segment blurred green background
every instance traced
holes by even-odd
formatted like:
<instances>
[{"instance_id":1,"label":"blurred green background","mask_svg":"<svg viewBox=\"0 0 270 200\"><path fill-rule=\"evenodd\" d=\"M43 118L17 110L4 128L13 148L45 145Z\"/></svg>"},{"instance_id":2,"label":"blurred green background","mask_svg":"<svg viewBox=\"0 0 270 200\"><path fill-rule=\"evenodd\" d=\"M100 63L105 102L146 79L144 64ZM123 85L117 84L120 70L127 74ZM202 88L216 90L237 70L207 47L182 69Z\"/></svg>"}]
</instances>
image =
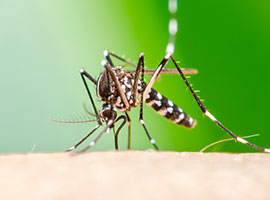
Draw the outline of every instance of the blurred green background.
<instances>
[{"instance_id":1,"label":"blurred green background","mask_svg":"<svg viewBox=\"0 0 270 200\"><path fill-rule=\"evenodd\" d=\"M19 152L30 152L33 146L35 152L64 151L85 136L96 124L74 125L59 124L48 121L49 117L59 119L77 119L79 115L87 116L83 109L83 103L90 104L78 70L83 67L96 78L103 69L100 63L103 58L103 50L107 49L136 63L140 53L144 51L147 68L156 68L163 57L168 39L168 25L169 17L167 0L139 0L135 1L117 0L81 0L77 1L67 0L0 0L0 30L1 102L0 153ZM201 98L212 113L231 130L241 137L259 132L260 136L248 140L262 147L270 147L269 108L269 94L270 38L270 1L237 0L224 0L216 1L212 0L196 1L180 0L179 4L178 17L179 26L174 57L181 62L182 67L199 69L199 73L190 79L195 89L199 89ZM180 127L170 122L145 105L145 122L151 134L163 151L198 151L210 143L229 137L209 119L203 116L200 110L178 75L163 75L153 86L198 120L195 129ZM130 113L132 120L132 149L142 150L152 148L138 120L139 115L138 108ZM230 141L215 146L208 151L242 152L253 152L254 150L241 144ZM112 134L106 134L90 151L114 149ZM127 126L120 134L120 149L126 149ZM95 87L91 85L91 89L95 96ZM96 98L98 108L102 103ZM167 67L173 67L172 62Z\"/></svg>"}]
</instances>

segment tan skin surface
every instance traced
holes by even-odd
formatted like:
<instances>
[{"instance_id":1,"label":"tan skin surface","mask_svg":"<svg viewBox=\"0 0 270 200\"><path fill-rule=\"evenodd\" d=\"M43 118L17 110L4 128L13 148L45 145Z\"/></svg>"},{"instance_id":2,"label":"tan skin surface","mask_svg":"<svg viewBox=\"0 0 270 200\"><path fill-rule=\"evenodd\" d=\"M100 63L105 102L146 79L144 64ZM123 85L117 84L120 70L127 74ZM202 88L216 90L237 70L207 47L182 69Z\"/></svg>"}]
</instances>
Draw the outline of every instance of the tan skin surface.
<instances>
[{"instance_id":1,"label":"tan skin surface","mask_svg":"<svg viewBox=\"0 0 270 200\"><path fill-rule=\"evenodd\" d=\"M212 199L270 199L270 193L269 189L270 183L270 158L269 154L260 153L242 154L212 153L188 153L145 151L123 151L117 152L114 151L110 152L94 152L84 153L76 155L68 153L41 153L0 155L0 186L1 190L0 195L0 199L37 199L41 200L56 199L111 199L130 199Z\"/></svg>"}]
</instances>

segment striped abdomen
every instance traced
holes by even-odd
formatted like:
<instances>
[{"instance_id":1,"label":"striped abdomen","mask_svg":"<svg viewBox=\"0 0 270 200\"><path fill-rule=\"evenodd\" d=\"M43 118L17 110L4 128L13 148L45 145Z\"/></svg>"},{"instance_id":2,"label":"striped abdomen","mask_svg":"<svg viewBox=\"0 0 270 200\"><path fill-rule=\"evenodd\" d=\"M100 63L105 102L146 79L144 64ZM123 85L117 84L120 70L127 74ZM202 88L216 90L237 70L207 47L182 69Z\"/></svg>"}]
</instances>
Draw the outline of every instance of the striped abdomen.
<instances>
[{"instance_id":1,"label":"striped abdomen","mask_svg":"<svg viewBox=\"0 0 270 200\"><path fill-rule=\"evenodd\" d=\"M195 126L196 122L193 118L184 113L182 109L177 106L171 101L152 88L149 93L145 102L154 109L161 115L165 117L175 123L179 125L182 125L190 128L194 126Z\"/></svg>"}]
</instances>

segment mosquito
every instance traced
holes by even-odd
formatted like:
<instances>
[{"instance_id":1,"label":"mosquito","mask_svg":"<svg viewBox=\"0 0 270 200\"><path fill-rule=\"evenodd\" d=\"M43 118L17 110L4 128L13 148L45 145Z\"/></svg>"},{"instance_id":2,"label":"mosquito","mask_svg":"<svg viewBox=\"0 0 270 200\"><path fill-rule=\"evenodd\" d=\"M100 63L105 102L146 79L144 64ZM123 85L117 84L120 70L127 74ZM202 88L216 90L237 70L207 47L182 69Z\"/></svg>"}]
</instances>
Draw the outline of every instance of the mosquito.
<instances>
[{"instance_id":1,"label":"mosquito","mask_svg":"<svg viewBox=\"0 0 270 200\"><path fill-rule=\"evenodd\" d=\"M89 97L98 125L87 135L75 145L68 149L67 152L74 150L105 123L105 128L99 133L97 137L88 144L82 151L83 152L94 146L104 133L109 132L112 128L115 139L115 149L118 149L118 136L120 131L127 122L128 124L128 143L127 148L130 149L131 141L131 121L128 112L135 107L140 107L139 120L150 142L157 151L159 148L155 141L151 136L145 124L143 116L143 105L145 103L151 107L158 113L174 123L188 128L192 128L196 125L196 121L170 100L154 89L153 86L160 74L179 74L181 79L184 81L203 114L214 122L235 140L258 150L269 153L270 149L259 147L236 135L228 129L210 113L196 94L190 83L185 76L185 74L197 74L197 69L187 69L181 68L174 58L173 54L175 46L175 38L177 31L177 22L176 18L177 6L177 0L169 0L169 10L170 14L169 29L169 41L166 50L166 54L158 66L155 70L145 69L144 62L144 54L141 52L137 65L131 62L122 58L111 52L105 50L104 53L105 60L101 62L104 69L97 80L82 68L80 71L81 77ZM96 87L96 93L98 98L104 102L99 112L98 112L92 95L87 84L86 79L90 80ZM125 70L123 66L115 66L112 61L112 57L137 68L134 70ZM173 62L175 69L164 69L170 59ZM152 76L148 83L144 82L144 77L147 73ZM115 126L121 119L122 122L115 132ZM117 118L117 110L123 113Z\"/></svg>"}]
</instances>

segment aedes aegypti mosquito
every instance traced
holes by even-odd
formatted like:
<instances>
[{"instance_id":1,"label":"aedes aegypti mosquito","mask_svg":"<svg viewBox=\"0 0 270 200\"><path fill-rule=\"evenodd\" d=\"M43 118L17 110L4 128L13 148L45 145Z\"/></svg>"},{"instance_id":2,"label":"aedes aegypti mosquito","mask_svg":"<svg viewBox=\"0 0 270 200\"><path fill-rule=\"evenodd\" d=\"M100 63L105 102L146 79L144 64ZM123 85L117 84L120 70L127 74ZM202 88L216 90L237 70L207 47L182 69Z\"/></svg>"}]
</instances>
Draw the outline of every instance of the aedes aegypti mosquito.
<instances>
[{"instance_id":1,"label":"aedes aegypti mosquito","mask_svg":"<svg viewBox=\"0 0 270 200\"><path fill-rule=\"evenodd\" d=\"M156 70L148 70L144 68L144 54L140 53L138 64L134 64L106 50L103 52L106 60L102 61L102 64L105 69L100 75L98 79L95 79L83 69L81 69L80 73L92 106L95 113L94 115L98 124L92 131L79 142L67 150L67 152L74 150L102 125L105 121L106 126L93 141L91 141L87 147L82 150L82 153L94 145L103 134L110 131L112 128L115 139L115 149L118 149L118 135L123 126L128 122L128 149L130 149L131 122L128 113L133 107L140 106L139 120L142 125L149 140L158 151L159 148L155 141L151 136L146 127L143 117L143 104L144 102L153 108L158 113L175 123L190 128L194 127L197 122L171 101L152 88L153 84L160 74L176 74L178 72L193 96L202 112L220 127L228 134L237 141L264 152L270 152L270 149L263 148L259 147L236 135L229 130L223 125L208 111L194 91L184 74L194 74L198 71L194 69L184 69L179 66L172 55L173 55L175 43L175 36L177 32L177 22L176 18L177 4L177 0L169 0L169 10L170 14L169 29L169 42L166 50L166 54L158 66ZM91 93L86 82L85 78L89 79L92 83L96 85L96 91L97 95L104 103L101 108L99 114L98 112ZM129 65L136 67L136 70L124 70L123 66L115 66L112 61L111 57L118 59ZM166 64L170 60L173 62L176 69L165 69ZM150 74L152 76L148 84L144 82L144 74ZM122 122L115 132L115 124L122 119ZM117 117L117 110L121 111L124 114Z\"/></svg>"}]
</instances>

